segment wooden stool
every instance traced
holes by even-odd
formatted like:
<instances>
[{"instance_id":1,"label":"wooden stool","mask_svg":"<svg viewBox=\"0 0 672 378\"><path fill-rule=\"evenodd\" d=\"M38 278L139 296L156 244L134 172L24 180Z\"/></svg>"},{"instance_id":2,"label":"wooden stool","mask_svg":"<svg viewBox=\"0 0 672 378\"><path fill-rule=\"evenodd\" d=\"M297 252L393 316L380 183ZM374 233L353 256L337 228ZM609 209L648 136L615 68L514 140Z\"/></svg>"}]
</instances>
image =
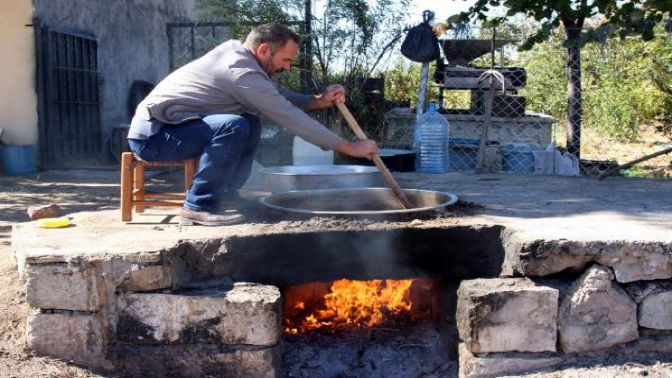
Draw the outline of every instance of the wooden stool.
<instances>
[{"instance_id":1,"label":"wooden stool","mask_svg":"<svg viewBox=\"0 0 672 378\"><path fill-rule=\"evenodd\" d=\"M121 160L121 215L122 221L127 222L132 220L133 209L138 213L142 213L145 207L170 206L182 206L186 196L186 192L192 184L193 176L198 166L199 157L180 161L155 161L149 162L141 160L131 152L123 152ZM184 167L184 183L185 193L149 193L145 191L145 167L167 167L173 166Z\"/></svg>"}]
</instances>

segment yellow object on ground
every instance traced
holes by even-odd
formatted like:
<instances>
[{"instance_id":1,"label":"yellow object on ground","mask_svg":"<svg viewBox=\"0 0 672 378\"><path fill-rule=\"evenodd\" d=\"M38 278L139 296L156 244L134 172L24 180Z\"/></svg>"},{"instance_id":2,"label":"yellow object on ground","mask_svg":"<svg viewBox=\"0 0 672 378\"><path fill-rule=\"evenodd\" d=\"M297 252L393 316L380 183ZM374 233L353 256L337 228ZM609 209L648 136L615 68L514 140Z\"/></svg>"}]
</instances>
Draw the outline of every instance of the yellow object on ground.
<instances>
[{"instance_id":1,"label":"yellow object on ground","mask_svg":"<svg viewBox=\"0 0 672 378\"><path fill-rule=\"evenodd\" d=\"M70 222L68 218L64 217L61 217L57 218L46 218L40 219L37 221L39 226L43 228L57 228L66 227L70 225Z\"/></svg>"}]
</instances>

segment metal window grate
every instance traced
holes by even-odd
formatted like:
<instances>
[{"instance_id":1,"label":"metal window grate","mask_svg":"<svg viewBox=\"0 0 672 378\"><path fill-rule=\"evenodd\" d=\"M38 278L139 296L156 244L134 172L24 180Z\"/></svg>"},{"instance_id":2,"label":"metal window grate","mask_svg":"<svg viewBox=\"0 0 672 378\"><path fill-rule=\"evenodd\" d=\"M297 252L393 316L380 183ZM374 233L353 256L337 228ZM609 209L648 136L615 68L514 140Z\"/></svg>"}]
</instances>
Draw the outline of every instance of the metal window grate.
<instances>
[{"instance_id":1,"label":"metal window grate","mask_svg":"<svg viewBox=\"0 0 672 378\"><path fill-rule=\"evenodd\" d=\"M99 75L97 58L98 52L98 43L95 38L77 33L63 32L44 27L38 27L37 54L40 149L40 165L44 167L53 167L66 164L73 161L94 157L100 150L101 145L100 114Z\"/></svg>"}]
</instances>

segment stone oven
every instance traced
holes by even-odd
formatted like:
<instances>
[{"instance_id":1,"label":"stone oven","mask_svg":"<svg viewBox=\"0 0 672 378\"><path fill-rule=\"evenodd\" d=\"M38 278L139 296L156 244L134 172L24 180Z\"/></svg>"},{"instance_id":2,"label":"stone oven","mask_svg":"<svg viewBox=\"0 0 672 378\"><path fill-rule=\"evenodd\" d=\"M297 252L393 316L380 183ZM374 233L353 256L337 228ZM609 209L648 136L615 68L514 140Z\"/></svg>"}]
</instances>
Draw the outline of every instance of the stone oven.
<instances>
[{"instance_id":1,"label":"stone oven","mask_svg":"<svg viewBox=\"0 0 672 378\"><path fill-rule=\"evenodd\" d=\"M133 224L119 224L117 210L73 214L70 229L41 229L33 222L14 226L12 246L32 311L28 318L27 344L34 353L59 358L108 374L139 377L188 376L246 377L357 376L441 376L492 377L536 371L599 358L631 360L651 352L663 358L670 354L672 251L667 210L657 213L663 193L669 193L669 182L650 182L647 190L660 192L649 203L633 180L606 187L583 179L580 191L568 190L571 181L552 177L541 182L528 176L481 175L475 185L460 184L460 176L449 176L456 191L481 200L481 206L459 205L440 218L401 222L323 218L267 221L255 218L249 224L219 228L181 227L166 219L166 213L150 211ZM355 306L362 320L339 322L334 313L352 313L352 300L362 292L386 296L374 310ZM554 198L541 205L529 198L543 198L540 188L556 190ZM652 209L643 217L634 205L644 203ZM614 201L599 201L614 195L620 199L616 218ZM499 191L482 194L494 179ZM305 324L329 325L313 330L300 329ZM326 307L327 302L349 306ZM382 316L379 325L368 322ZM288 319L293 310L300 318Z\"/></svg>"}]
</instances>

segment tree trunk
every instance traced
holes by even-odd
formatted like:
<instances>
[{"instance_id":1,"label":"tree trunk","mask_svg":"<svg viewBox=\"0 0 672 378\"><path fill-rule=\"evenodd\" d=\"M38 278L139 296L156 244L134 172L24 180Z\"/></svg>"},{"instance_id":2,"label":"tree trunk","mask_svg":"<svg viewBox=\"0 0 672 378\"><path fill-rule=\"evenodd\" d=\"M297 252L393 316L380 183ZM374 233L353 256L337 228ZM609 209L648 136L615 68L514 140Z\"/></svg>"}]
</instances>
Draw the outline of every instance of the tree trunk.
<instances>
[{"instance_id":1,"label":"tree trunk","mask_svg":"<svg viewBox=\"0 0 672 378\"><path fill-rule=\"evenodd\" d=\"M567 124L567 151L580 159L581 140L582 102L580 51L579 37L580 39L580 28L567 28L568 46L567 65L566 69L568 77L567 86L568 111Z\"/></svg>"}]
</instances>

